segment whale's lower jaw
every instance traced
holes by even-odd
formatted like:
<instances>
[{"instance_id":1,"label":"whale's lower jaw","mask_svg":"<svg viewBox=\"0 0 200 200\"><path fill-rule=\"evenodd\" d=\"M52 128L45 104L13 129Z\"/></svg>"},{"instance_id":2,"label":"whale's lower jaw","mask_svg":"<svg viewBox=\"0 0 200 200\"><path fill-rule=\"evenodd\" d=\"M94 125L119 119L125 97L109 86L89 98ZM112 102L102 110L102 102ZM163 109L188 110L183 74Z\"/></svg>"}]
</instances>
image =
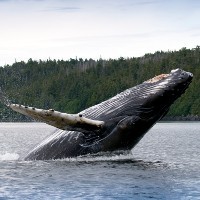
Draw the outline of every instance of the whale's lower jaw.
<instances>
[{"instance_id":1,"label":"whale's lower jaw","mask_svg":"<svg viewBox=\"0 0 200 200\"><path fill-rule=\"evenodd\" d=\"M155 77L139 85L124 91L110 99L99 104L91 107L75 115L72 115L52 110L45 110L13 104L8 105L10 108L21 113L42 121L59 128L58 131L45 140L31 151L24 159L27 160L38 160L59 159L101 152L103 151L130 150L139 142L147 131L159 120L166 114L173 102L183 94L192 80L192 74L179 69L177 69L168 74L163 74Z\"/></svg>"}]
</instances>

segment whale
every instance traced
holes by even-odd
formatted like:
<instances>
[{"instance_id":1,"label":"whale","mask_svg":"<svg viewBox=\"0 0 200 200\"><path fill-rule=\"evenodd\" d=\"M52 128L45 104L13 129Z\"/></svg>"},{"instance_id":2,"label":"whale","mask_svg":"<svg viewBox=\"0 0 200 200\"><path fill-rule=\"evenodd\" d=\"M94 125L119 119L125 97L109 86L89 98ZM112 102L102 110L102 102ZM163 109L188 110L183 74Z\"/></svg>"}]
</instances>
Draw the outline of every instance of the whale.
<instances>
[{"instance_id":1,"label":"whale","mask_svg":"<svg viewBox=\"0 0 200 200\"><path fill-rule=\"evenodd\" d=\"M193 74L180 69L175 69L167 74L160 74L138 85L128 89L107 100L86 109L76 114L70 114L57 111L53 109L46 110L12 103L7 103L8 107L15 111L39 121L46 123L57 128L56 131L45 139L30 151L23 159L26 160L45 160L70 158L80 156L85 156L102 152L127 151L131 151L135 146L143 137L147 133L149 129L165 116L169 110L170 106L185 92L192 80Z\"/></svg>"}]
</instances>

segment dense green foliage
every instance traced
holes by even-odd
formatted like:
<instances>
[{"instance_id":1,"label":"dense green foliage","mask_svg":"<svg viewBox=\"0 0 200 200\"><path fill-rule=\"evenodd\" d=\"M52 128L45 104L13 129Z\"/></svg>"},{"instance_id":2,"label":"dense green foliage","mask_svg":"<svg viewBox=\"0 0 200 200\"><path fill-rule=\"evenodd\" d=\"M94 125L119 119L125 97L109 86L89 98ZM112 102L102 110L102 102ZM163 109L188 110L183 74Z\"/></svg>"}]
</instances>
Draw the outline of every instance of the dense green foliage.
<instances>
[{"instance_id":1,"label":"dense green foliage","mask_svg":"<svg viewBox=\"0 0 200 200\"><path fill-rule=\"evenodd\" d=\"M156 52L153 54L146 54L142 57L136 58L124 58L104 60L101 59L97 61L93 60L71 59L67 61L59 60L35 61L31 59L27 62L17 62L10 66L8 65L0 68L0 86L7 95L9 99L13 102L46 109L53 108L59 111L71 113L75 113L115 95L123 90L138 84L146 80L162 73L169 73L171 69L180 68L193 73L194 77L193 81L186 93L172 107L167 116L200 116L200 47L198 46L193 49L182 48L180 51ZM22 119L20 115L15 114L1 104L0 107L0 120L12 120L15 118Z\"/></svg>"}]
</instances>

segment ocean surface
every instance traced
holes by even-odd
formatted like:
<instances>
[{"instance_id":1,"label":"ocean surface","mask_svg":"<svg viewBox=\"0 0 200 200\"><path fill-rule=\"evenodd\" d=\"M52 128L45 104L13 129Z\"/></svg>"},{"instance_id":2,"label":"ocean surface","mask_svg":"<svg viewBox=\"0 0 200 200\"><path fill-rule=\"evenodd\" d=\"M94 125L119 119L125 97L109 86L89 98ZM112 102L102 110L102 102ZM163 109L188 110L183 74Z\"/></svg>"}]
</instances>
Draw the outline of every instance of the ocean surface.
<instances>
[{"instance_id":1,"label":"ocean surface","mask_svg":"<svg viewBox=\"0 0 200 200\"><path fill-rule=\"evenodd\" d=\"M131 153L125 152L121 154L107 154L93 155L68 159L44 161L23 161L21 158L29 152L32 148L49 135L56 131L53 127L40 123L0 123L0 200L5 199L69 199L107 199L134 199L138 200L143 199L176 200L195 200L200 199L200 122L192 123L158 123L149 131Z\"/></svg>"}]
</instances>

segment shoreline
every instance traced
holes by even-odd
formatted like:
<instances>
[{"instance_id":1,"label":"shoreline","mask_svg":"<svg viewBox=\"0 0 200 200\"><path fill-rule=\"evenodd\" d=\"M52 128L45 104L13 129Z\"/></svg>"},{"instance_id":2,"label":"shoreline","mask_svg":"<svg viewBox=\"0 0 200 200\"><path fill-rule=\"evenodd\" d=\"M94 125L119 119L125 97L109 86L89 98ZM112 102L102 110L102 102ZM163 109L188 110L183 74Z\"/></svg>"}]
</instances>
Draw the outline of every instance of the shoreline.
<instances>
[{"instance_id":1,"label":"shoreline","mask_svg":"<svg viewBox=\"0 0 200 200\"><path fill-rule=\"evenodd\" d=\"M200 122L200 116L172 116L174 117L170 116L167 116L165 117L156 123L161 122L165 122L163 123L168 122ZM21 120L19 119L0 119L0 123L25 123L29 122L30 123L39 122L41 121L38 121L30 119ZM42 123L44 123L44 122L40 122Z\"/></svg>"}]
</instances>

